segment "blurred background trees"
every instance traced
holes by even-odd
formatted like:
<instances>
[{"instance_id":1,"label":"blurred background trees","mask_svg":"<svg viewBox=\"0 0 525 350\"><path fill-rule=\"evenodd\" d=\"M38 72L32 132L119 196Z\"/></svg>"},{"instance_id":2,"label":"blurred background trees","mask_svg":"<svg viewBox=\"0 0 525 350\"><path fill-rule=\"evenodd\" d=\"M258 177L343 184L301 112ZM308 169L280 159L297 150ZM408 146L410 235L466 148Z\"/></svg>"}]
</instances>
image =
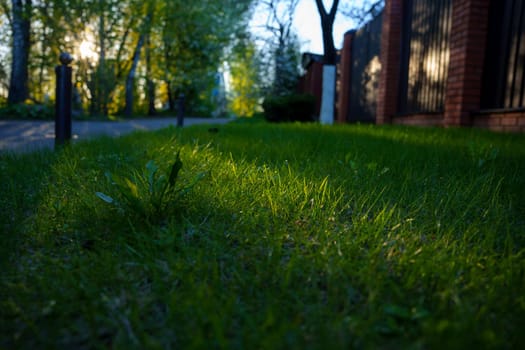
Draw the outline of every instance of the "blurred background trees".
<instances>
[{"instance_id":1,"label":"blurred background trees","mask_svg":"<svg viewBox=\"0 0 525 350\"><path fill-rule=\"evenodd\" d=\"M55 79L54 69L61 51L70 52L74 58L74 116L96 117L167 114L174 114L179 96L184 93L188 115L219 116L229 112L243 116L250 116L257 112L266 97L280 97L295 94L300 71L300 41L294 29L296 10L300 0L203 0L195 1L173 0L0 0L0 114L8 115L27 114L31 117L52 117ZM378 11L382 0L364 0L367 10L349 6L359 2L344 2L341 11L350 17L362 20ZM312 13L313 22L300 25L319 25L317 13ZM325 41L333 43L330 30L325 28ZM334 52L328 50L327 58L333 58ZM323 1L303 0L321 5ZM334 1L334 15L339 1ZM253 28L254 18L258 18L257 25Z\"/></svg>"},{"instance_id":2,"label":"blurred background trees","mask_svg":"<svg viewBox=\"0 0 525 350\"><path fill-rule=\"evenodd\" d=\"M184 93L189 113L210 114L215 113L218 84L224 85L224 79L219 79L217 74L223 69L225 60L245 32L254 0L206 0L194 1L172 0L0 0L0 93L5 99L2 104L15 108L18 104L35 105L45 109L54 99L54 70L60 52L67 51L73 55L75 112L104 117L110 115L153 114L162 110L173 110L179 94Z\"/></svg>"}]
</instances>

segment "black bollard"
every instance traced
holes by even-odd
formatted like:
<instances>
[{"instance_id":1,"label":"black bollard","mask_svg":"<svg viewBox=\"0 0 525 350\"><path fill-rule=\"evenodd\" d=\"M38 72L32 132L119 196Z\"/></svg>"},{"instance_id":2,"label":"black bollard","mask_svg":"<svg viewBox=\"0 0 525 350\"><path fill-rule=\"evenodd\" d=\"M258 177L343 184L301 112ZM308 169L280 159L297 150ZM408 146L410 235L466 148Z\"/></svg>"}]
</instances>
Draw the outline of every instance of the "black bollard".
<instances>
[{"instance_id":1,"label":"black bollard","mask_svg":"<svg viewBox=\"0 0 525 350\"><path fill-rule=\"evenodd\" d=\"M185 97L183 93L182 92L179 96L178 101L178 106L177 123L177 127L183 127L184 122L185 106Z\"/></svg>"},{"instance_id":2,"label":"black bollard","mask_svg":"<svg viewBox=\"0 0 525 350\"><path fill-rule=\"evenodd\" d=\"M55 147L69 142L71 138L71 126L72 104L72 69L69 65L73 60L70 54L64 52L60 54L59 60L62 64L55 67L56 77L56 90L55 113Z\"/></svg>"}]
</instances>

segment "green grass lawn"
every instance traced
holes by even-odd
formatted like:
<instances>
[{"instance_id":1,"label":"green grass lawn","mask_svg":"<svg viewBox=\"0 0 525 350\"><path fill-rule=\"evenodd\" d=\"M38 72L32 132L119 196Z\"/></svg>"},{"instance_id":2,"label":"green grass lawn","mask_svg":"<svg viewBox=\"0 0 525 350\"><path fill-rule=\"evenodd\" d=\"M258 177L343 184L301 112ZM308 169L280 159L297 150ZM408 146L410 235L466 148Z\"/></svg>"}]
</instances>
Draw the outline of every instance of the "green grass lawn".
<instances>
[{"instance_id":1,"label":"green grass lawn","mask_svg":"<svg viewBox=\"0 0 525 350\"><path fill-rule=\"evenodd\" d=\"M117 139L104 138L75 145L59 152L0 155L1 213L0 348L25 349L149 348L304 349L517 348L525 342L525 135L494 134L478 130L413 129L404 127L234 124L219 127L219 133L208 132L209 125L136 134ZM176 162L179 150L183 166Z\"/></svg>"}]
</instances>

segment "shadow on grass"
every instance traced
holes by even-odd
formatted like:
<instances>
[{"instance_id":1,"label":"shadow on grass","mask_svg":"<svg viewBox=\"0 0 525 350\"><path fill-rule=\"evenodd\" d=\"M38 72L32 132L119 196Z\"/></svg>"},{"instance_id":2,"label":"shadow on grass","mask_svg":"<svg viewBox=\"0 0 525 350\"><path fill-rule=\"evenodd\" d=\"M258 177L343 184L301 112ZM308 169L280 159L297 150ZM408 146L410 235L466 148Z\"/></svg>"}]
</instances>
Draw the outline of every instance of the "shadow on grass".
<instances>
[{"instance_id":1,"label":"shadow on grass","mask_svg":"<svg viewBox=\"0 0 525 350\"><path fill-rule=\"evenodd\" d=\"M41 151L36 153L20 154L5 152L0 155L0 183L2 183L2 194L0 198L1 207L0 222L2 237L2 243L0 247L0 257L2 265L6 267L22 254L26 243L31 239L28 235L28 229L37 214L38 205L46 195L45 191L53 177L52 167L58 157L50 151Z\"/></svg>"},{"instance_id":2,"label":"shadow on grass","mask_svg":"<svg viewBox=\"0 0 525 350\"><path fill-rule=\"evenodd\" d=\"M31 247L4 281L9 288L0 327L6 335L3 345L54 347L58 342L68 347L183 346L254 347L327 347L407 347L414 344L436 348L445 337L454 345L484 344L481 334L496 344L517 344L521 316L515 302L521 286L519 257L501 247L483 243L483 235L505 229L512 234L522 205L522 177L512 180L524 168L520 151L514 156L505 140L465 133L486 152L462 141L463 134L455 131L440 138L435 132L394 128L345 127L341 129L310 126L227 125L212 133L205 127L163 130L154 134L137 133L119 140L107 138L80 144L60 154L26 158L16 167L30 174L30 181L17 178L10 199L17 200L20 190L33 189L36 197L13 206L13 215L23 218L21 228L10 225L11 234L23 233L26 247ZM163 219L148 223L132 212L120 211L94 195L98 191L114 195L105 173L126 175L143 168L151 158L167 170L177 150L182 149L183 182L204 170L210 173L179 203L174 203Z\"/></svg>"}]
</instances>

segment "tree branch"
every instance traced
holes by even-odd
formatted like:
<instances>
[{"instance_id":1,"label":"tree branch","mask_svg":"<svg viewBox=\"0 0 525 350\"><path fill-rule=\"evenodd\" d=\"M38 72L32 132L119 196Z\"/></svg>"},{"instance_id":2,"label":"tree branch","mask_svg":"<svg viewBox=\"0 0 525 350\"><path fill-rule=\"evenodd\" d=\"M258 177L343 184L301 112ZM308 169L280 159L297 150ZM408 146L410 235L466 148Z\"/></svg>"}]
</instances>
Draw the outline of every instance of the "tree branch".
<instances>
[{"instance_id":1,"label":"tree branch","mask_svg":"<svg viewBox=\"0 0 525 350\"><path fill-rule=\"evenodd\" d=\"M330 11L329 15L332 20L336 18L335 17L338 7L339 3L339 0L334 0L334 1L330 10Z\"/></svg>"},{"instance_id":2,"label":"tree branch","mask_svg":"<svg viewBox=\"0 0 525 350\"><path fill-rule=\"evenodd\" d=\"M384 0L377 0L373 1L367 1L362 5L364 6L359 8L346 6L341 11L344 16L351 18L357 21L358 25L362 24L366 21L379 15L384 6Z\"/></svg>"},{"instance_id":3,"label":"tree branch","mask_svg":"<svg viewBox=\"0 0 525 350\"><path fill-rule=\"evenodd\" d=\"M319 14L320 12L321 17L323 17L327 16L327 13L323 3L322 0L315 0L318 10Z\"/></svg>"}]
</instances>

